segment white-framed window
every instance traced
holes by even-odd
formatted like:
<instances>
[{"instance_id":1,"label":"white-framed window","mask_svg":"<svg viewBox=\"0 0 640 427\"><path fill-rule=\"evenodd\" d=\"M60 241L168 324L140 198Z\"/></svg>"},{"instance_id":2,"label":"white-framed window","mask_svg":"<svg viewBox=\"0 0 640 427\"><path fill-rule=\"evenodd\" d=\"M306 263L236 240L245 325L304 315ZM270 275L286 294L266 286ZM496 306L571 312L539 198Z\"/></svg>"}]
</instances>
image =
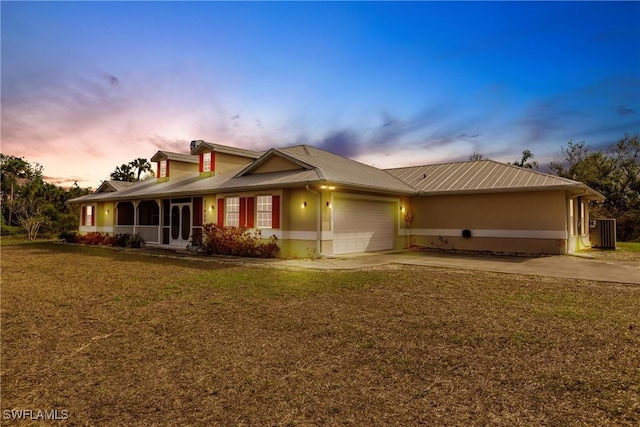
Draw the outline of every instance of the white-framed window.
<instances>
[{"instance_id":1,"label":"white-framed window","mask_svg":"<svg viewBox=\"0 0 640 427\"><path fill-rule=\"evenodd\" d=\"M272 228L272 195L266 196L257 196L257 228Z\"/></svg>"},{"instance_id":2,"label":"white-framed window","mask_svg":"<svg viewBox=\"0 0 640 427\"><path fill-rule=\"evenodd\" d=\"M161 160L159 163L159 177L162 178L167 177L167 160Z\"/></svg>"},{"instance_id":3,"label":"white-framed window","mask_svg":"<svg viewBox=\"0 0 640 427\"><path fill-rule=\"evenodd\" d=\"M91 205L87 206L86 205L85 224L86 225L94 225L94 213L93 206Z\"/></svg>"},{"instance_id":4,"label":"white-framed window","mask_svg":"<svg viewBox=\"0 0 640 427\"><path fill-rule=\"evenodd\" d=\"M225 210L226 216L225 225L238 227L239 225L240 201L240 197L227 197L225 200Z\"/></svg>"},{"instance_id":5,"label":"white-framed window","mask_svg":"<svg viewBox=\"0 0 640 427\"><path fill-rule=\"evenodd\" d=\"M574 207L574 200L570 198L569 203L569 220L570 224L569 225L570 231L570 235L573 236L576 234L576 229L574 217L575 216Z\"/></svg>"},{"instance_id":6,"label":"white-framed window","mask_svg":"<svg viewBox=\"0 0 640 427\"><path fill-rule=\"evenodd\" d=\"M207 152L203 153L203 171L206 172L210 171L212 170L211 159L211 152Z\"/></svg>"}]
</instances>

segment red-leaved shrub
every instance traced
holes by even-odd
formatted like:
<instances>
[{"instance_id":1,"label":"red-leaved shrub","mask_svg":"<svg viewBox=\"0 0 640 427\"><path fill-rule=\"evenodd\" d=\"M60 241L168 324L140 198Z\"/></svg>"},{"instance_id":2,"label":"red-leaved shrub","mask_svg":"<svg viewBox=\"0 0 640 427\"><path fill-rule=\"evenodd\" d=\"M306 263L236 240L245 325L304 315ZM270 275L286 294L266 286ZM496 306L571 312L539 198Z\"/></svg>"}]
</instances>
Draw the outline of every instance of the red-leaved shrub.
<instances>
[{"instance_id":1,"label":"red-leaved shrub","mask_svg":"<svg viewBox=\"0 0 640 427\"><path fill-rule=\"evenodd\" d=\"M275 258L279 250L277 243L277 239L275 235L271 236L266 243L264 242L260 230L250 231L245 227L222 227L215 224L204 224L201 238L193 240L189 248L198 252L209 254L216 254L246 257Z\"/></svg>"}]
</instances>

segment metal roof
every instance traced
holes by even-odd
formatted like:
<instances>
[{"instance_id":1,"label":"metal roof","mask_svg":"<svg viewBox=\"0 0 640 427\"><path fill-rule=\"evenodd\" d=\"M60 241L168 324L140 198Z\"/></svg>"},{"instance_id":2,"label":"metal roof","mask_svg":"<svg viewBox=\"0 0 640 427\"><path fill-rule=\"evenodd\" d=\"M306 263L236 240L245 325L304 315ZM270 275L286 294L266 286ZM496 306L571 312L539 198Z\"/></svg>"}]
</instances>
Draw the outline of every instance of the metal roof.
<instances>
[{"instance_id":1,"label":"metal roof","mask_svg":"<svg viewBox=\"0 0 640 427\"><path fill-rule=\"evenodd\" d=\"M325 183L350 188L395 194L424 195L551 190L562 189L594 199L603 200L604 196L586 185L576 181L490 160L486 160L408 167L382 170L308 145L290 147L270 150L248 166L243 165L209 177L201 177L197 171L180 178L162 182L152 179L129 184L114 192L95 193L70 200L71 203L114 200L149 199L212 193L302 186L315 183ZM258 167L273 156L282 157L300 165L300 169L251 174ZM177 155L186 157L198 161L197 155ZM167 153L172 155L175 160L177 153Z\"/></svg>"},{"instance_id":2,"label":"metal roof","mask_svg":"<svg viewBox=\"0 0 640 427\"><path fill-rule=\"evenodd\" d=\"M582 183L568 179L512 165L502 163L490 160L472 161L387 169L386 171L410 185L422 194L509 191L519 191L561 189L587 190L592 197L598 199L604 199L604 196Z\"/></svg>"},{"instance_id":3,"label":"metal roof","mask_svg":"<svg viewBox=\"0 0 640 427\"><path fill-rule=\"evenodd\" d=\"M166 159L171 160L190 163L199 163L199 157L195 155L178 153L171 152L159 150L150 160L155 162Z\"/></svg>"},{"instance_id":4,"label":"metal roof","mask_svg":"<svg viewBox=\"0 0 640 427\"><path fill-rule=\"evenodd\" d=\"M101 184L95 192L96 193L114 191L118 191L131 185L135 182L120 181L114 180L105 180Z\"/></svg>"},{"instance_id":5,"label":"metal roof","mask_svg":"<svg viewBox=\"0 0 640 427\"><path fill-rule=\"evenodd\" d=\"M246 178L258 166L273 156L283 157L299 165L309 171L315 171L318 177L317 181L323 181L329 183L363 188L378 191L410 194L414 192L413 188L395 177L380 169L307 145L300 145L291 147L270 150L262 157L250 165L237 176ZM290 173L288 177L288 183L293 183L299 178L296 174ZM269 174L255 174L256 177Z\"/></svg>"},{"instance_id":6,"label":"metal roof","mask_svg":"<svg viewBox=\"0 0 640 427\"><path fill-rule=\"evenodd\" d=\"M265 152L261 152L245 149L222 145L214 143L210 143L205 141L195 141L198 143L195 148L191 150L191 154L198 154L207 150L222 153L251 158L256 159L263 155Z\"/></svg>"}]
</instances>

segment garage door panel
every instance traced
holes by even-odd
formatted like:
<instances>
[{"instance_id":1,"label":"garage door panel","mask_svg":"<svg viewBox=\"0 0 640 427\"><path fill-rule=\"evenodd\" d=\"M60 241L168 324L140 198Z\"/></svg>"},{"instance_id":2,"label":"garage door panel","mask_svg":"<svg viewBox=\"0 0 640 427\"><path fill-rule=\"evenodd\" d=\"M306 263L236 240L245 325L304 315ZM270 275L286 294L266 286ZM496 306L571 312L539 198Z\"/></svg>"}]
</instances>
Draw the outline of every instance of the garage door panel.
<instances>
[{"instance_id":1,"label":"garage door panel","mask_svg":"<svg viewBox=\"0 0 640 427\"><path fill-rule=\"evenodd\" d=\"M387 250L393 248L394 226L393 214L394 210L394 204L390 202L384 202L354 199L338 199L334 201L333 218L334 241L333 248L334 254L344 254L371 251Z\"/></svg>"}]
</instances>

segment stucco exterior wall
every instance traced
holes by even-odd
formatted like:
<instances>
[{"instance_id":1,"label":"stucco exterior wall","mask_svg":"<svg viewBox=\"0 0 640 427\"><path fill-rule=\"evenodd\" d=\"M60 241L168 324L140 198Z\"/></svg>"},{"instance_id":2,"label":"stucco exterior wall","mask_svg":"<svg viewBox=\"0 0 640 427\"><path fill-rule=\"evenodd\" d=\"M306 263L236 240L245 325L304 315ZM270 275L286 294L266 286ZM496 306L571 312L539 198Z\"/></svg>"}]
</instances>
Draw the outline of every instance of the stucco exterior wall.
<instances>
[{"instance_id":1,"label":"stucco exterior wall","mask_svg":"<svg viewBox=\"0 0 640 427\"><path fill-rule=\"evenodd\" d=\"M567 236L566 194L563 190L542 192L496 193L413 197L411 204L412 222L406 232L411 238L412 245L449 249L537 253L565 253ZM470 231L471 237L464 238L461 232L466 229Z\"/></svg>"},{"instance_id":2,"label":"stucco exterior wall","mask_svg":"<svg viewBox=\"0 0 640 427\"><path fill-rule=\"evenodd\" d=\"M261 165L254 169L251 174L256 174L274 172L278 171L295 170L302 169L301 166L281 157L275 156L266 161Z\"/></svg>"},{"instance_id":3,"label":"stucco exterior wall","mask_svg":"<svg viewBox=\"0 0 640 427\"><path fill-rule=\"evenodd\" d=\"M199 169L199 165L196 163L191 163L183 162L175 160L169 160L169 179L172 180L178 179L188 174L197 173Z\"/></svg>"},{"instance_id":4,"label":"stucco exterior wall","mask_svg":"<svg viewBox=\"0 0 640 427\"><path fill-rule=\"evenodd\" d=\"M215 152L215 159L214 172L219 173L235 168L241 165L247 165L254 160L245 157L239 156L223 153Z\"/></svg>"}]
</instances>

